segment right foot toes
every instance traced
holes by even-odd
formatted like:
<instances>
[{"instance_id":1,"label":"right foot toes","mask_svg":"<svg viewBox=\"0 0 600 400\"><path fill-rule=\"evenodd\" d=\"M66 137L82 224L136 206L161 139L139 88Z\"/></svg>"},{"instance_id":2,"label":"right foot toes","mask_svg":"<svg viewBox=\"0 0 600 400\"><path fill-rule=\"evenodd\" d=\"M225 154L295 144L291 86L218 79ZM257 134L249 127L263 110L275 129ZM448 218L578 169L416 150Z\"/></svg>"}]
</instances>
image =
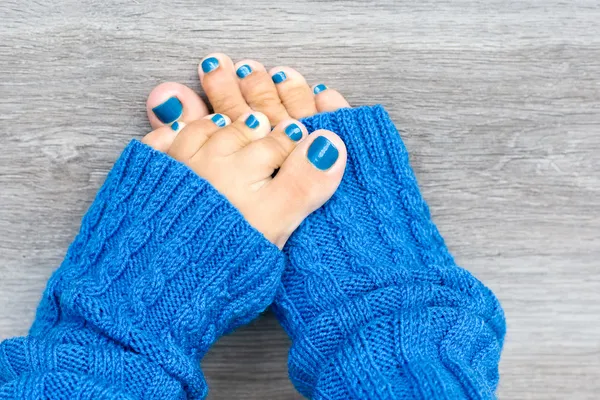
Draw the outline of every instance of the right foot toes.
<instances>
[{"instance_id":1,"label":"right foot toes","mask_svg":"<svg viewBox=\"0 0 600 400\"><path fill-rule=\"evenodd\" d=\"M304 77L297 71L289 67L275 67L270 70L270 74L279 94L280 99L290 116L297 119L311 116L317 113L314 97L312 92Z\"/></svg>"},{"instance_id":2,"label":"right foot toes","mask_svg":"<svg viewBox=\"0 0 600 400\"><path fill-rule=\"evenodd\" d=\"M264 113L274 125L290 117L281 101L275 84L263 65L253 60L244 60L235 64L236 72L239 79L239 86L243 96L250 107L254 110Z\"/></svg>"},{"instance_id":3,"label":"right foot toes","mask_svg":"<svg viewBox=\"0 0 600 400\"><path fill-rule=\"evenodd\" d=\"M151 125L155 130L151 133L145 136L141 141L160 151L168 152L170 147L178 133L188 123L204 117L209 113L205 104L195 92L186 86L172 82L168 82L159 85L152 90L147 100L147 114Z\"/></svg>"},{"instance_id":4,"label":"right foot toes","mask_svg":"<svg viewBox=\"0 0 600 400\"><path fill-rule=\"evenodd\" d=\"M199 73L202 86L215 112L229 116L233 120L237 120L242 114L252 111L241 93L233 63L229 57L221 53L213 53L204 58L199 66Z\"/></svg>"},{"instance_id":5,"label":"right foot toes","mask_svg":"<svg viewBox=\"0 0 600 400\"><path fill-rule=\"evenodd\" d=\"M349 103L346 100L340 93L333 89L328 88L325 84L319 84L314 86L313 86L312 90L314 94L315 101L318 112L332 112L342 108L346 108L350 107Z\"/></svg>"},{"instance_id":6,"label":"right foot toes","mask_svg":"<svg viewBox=\"0 0 600 400\"><path fill-rule=\"evenodd\" d=\"M181 84L172 82L167 82L159 85L152 90L147 99L147 114L152 127L156 129L163 126L172 126L174 131L180 130L180 124L191 122L204 117L208 114L208 110L205 104L193 90Z\"/></svg>"}]
</instances>

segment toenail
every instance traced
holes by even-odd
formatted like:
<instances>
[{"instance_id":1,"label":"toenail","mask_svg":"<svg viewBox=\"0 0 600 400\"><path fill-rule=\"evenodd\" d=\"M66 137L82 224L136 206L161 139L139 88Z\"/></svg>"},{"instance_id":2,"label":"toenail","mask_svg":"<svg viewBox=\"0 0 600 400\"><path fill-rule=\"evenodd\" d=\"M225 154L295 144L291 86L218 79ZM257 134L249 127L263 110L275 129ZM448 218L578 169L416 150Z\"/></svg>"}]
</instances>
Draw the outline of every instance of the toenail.
<instances>
[{"instance_id":1,"label":"toenail","mask_svg":"<svg viewBox=\"0 0 600 400\"><path fill-rule=\"evenodd\" d=\"M183 110L182 104L179 99L175 97L172 97L163 103L153 108L152 110L156 116L162 123L167 124L177 120L182 114Z\"/></svg>"},{"instance_id":2,"label":"toenail","mask_svg":"<svg viewBox=\"0 0 600 400\"><path fill-rule=\"evenodd\" d=\"M245 123L248 127L252 129L256 129L259 125L260 123L259 121L255 116L251 114L246 120Z\"/></svg>"},{"instance_id":3,"label":"toenail","mask_svg":"<svg viewBox=\"0 0 600 400\"><path fill-rule=\"evenodd\" d=\"M252 72L252 68L248 65L243 65L237 69L236 73L238 77L242 79L251 74Z\"/></svg>"},{"instance_id":4,"label":"toenail","mask_svg":"<svg viewBox=\"0 0 600 400\"><path fill-rule=\"evenodd\" d=\"M218 68L219 64L219 60L217 58L213 57L209 57L203 61L202 62L201 66L204 73L208 73Z\"/></svg>"},{"instance_id":5,"label":"toenail","mask_svg":"<svg viewBox=\"0 0 600 400\"><path fill-rule=\"evenodd\" d=\"M279 72L278 72L272 76L272 79L275 84L278 84L286 80L287 78L285 72L281 71Z\"/></svg>"},{"instance_id":6,"label":"toenail","mask_svg":"<svg viewBox=\"0 0 600 400\"><path fill-rule=\"evenodd\" d=\"M219 127L223 127L227 125L227 122L225 118L220 114L216 114L210 119Z\"/></svg>"},{"instance_id":7,"label":"toenail","mask_svg":"<svg viewBox=\"0 0 600 400\"><path fill-rule=\"evenodd\" d=\"M176 121L170 126L172 130L178 133L187 125L184 122Z\"/></svg>"},{"instance_id":8,"label":"toenail","mask_svg":"<svg viewBox=\"0 0 600 400\"><path fill-rule=\"evenodd\" d=\"M302 137L303 133L300 127L294 123L291 124L285 128L285 132L288 137L295 142L299 141Z\"/></svg>"},{"instance_id":9,"label":"toenail","mask_svg":"<svg viewBox=\"0 0 600 400\"><path fill-rule=\"evenodd\" d=\"M320 170L326 170L332 167L338 158L339 152L332 142L323 136L318 136L310 146L307 153L307 158L314 166Z\"/></svg>"},{"instance_id":10,"label":"toenail","mask_svg":"<svg viewBox=\"0 0 600 400\"><path fill-rule=\"evenodd\" d=\"M313 90L313 91L315 95L328 89L328 87L327 86L323 84L318 84L320 85L315 86Z\"/></svg>"}]
</instances>

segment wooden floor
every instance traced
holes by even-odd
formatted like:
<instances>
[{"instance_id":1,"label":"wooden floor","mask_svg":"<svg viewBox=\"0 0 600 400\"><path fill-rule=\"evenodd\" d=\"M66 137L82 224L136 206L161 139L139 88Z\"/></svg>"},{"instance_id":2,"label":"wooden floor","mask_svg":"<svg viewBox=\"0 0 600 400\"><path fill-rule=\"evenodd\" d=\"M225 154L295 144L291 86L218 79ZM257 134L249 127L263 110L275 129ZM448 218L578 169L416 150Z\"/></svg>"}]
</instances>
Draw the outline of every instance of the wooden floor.
<instances>
[{"instance_id":1,"label":"wooden floor","mask_svg":"<svg viewBox=\"0 0 600 400\"><path fill-rule=\"evenodd\" d=\"M209 51L224 51L236 59L255 58L269 66L288 65L296 67L312 83L323 82L345 94L353 105L383 103L403 130L416 173L440 229L460 264L471 270L497 293L508 315L508 335L501 365L500 399L599 399L600 383L600 4L597 0L535 0L512 2L503 0L337 1L231 1L225 2L190 0L166 1L128 0L1 0L0 13L0 339L26 333L46 279L59 264L85 212L114 160L131 137L139 137L149 130L144 111L145 98L153 86L168 79L199 87L195 72L198 60ZM298 399L285 371L288 340L271 315L219 342L202 364L212 386L211 399Z\"/></svg>"}]
</instances>

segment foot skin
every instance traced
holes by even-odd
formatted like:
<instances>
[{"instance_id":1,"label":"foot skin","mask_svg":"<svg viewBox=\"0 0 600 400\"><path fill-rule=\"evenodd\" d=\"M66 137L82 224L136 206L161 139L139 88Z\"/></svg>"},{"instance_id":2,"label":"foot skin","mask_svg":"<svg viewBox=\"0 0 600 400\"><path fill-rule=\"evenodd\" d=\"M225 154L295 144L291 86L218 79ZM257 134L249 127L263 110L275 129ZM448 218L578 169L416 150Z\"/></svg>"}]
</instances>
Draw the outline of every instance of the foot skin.
<instances>
[{"instance_id":1,"label":"foot skin","mask_svg":"<svg viewBox=\"0 0 600 400\"><path fill-rule=\"evenodd\" d=\"M201 83L216 114L208 115L208 108L196 93L188 87L172 82L161 84L152 91L147 102L147 112L154 131L146 136L142 141L185 163L227 197L230 202L239 209L246 219L270 241L281 248L303 219L326 202L333 195L340 182L346 165L346 149L340 138L330 131L316 131L308 137L305 127L295 119L311 116L319 112L333 111L350 106L340 93L322 84L310 87L303 76L290 67L275 67L268 72L263 65L253 60L243 60L235 64L227 55L217 53L206 56L200 63L199 70Z\"/></svg>"},{"instance_id":2,"label":"foot skin","mask_svg":"<svg viewBox=\"0 0 600 400\"><path fill-rule=\"evenodd\" d=\"M235 63L225 54L215 53L204 57L199 66L199 73L202 86L215 112L227 116L232 120L236 120L248 112L257 111L266 115L273 125L292 118L298 119L311 116L317 113L333 111L350 105L339 92L320 83L311 87L300 73L293 69L285 66L272 68L268 71L260 62L246 59ZM177 83L170 82L159 85L151 93L147 102L147 111L150 122L154 129L167 125L175 125L174 133L187 123L208 115L207 107L196 93L189 88Z\"/></svg>"},{"instance_id":3,"label":"foot skin","mask_svg":"<svg viewBox=\"0 0 600 400\"><path fill-rule=\"evenodd\" d=\"M282 248L291 234L308 215L321 206L332 196L341 181L346 163L346 150L341 138L329 131L317 131L307 137L306 127L296 120L288 119L279 122L271 131L271 123L266 115L258 112L244 113L234 122L224 114L213 114L187 124L176 133L170 126L162 126L145 137L142 141L186 164L201 177L207 180L233 204L252 225L274 244ZM274 178L273 173L279 170Z\"/></svg>"}]
</instances>

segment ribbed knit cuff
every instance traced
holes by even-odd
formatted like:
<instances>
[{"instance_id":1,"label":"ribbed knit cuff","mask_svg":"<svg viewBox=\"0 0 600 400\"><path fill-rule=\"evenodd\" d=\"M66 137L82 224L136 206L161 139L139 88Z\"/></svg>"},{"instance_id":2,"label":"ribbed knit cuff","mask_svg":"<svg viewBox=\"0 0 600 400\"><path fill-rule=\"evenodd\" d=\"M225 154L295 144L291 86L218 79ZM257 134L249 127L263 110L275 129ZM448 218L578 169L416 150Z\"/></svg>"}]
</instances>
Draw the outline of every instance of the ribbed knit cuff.
<instances>
[{"instance_id":1,"label":"ribbed knit cuff","mask_svg":"<svg viewBox=\"0 0 600 400\"><path fill-rule=\"evenodd\" d=\"M297 389L307 397L333 399L436 398L445 396L491 398L498 381L497 365L505 331L504 314L492 292L468 272L456 265L433 222L410 165L407 151L394 124L380 105L319 114L302 121L310 132L320 129L327 129L339 134L348 149L348 165L339 189L324 207L311 214L292 236L284 249L289 259L273 309L293 341L289 362L290 376Z\"/></svg>"},{"instance_id":2,"label":"ribbed knit cuff","mask_svg":"<svg viewBox=\"0 0 600 400\"><path fill-rule=\"evenodd\" d=\"M218 337L253 319L272 302L284 266L282 253L246 222L240 213L207 182L181 163L135 140L129 144L115 165L82 222L80 232L70 248L62 265L50 280L31 332L33 338L50 337L57 342L87 344L93 336L88 333L94 331L101 341L112 343L144 356L181 382L195 399L206 394L206 386L199 368L199 360ZM86 325L80 332L73 329L74 325Z\"/></svg>"}]
</instances>

